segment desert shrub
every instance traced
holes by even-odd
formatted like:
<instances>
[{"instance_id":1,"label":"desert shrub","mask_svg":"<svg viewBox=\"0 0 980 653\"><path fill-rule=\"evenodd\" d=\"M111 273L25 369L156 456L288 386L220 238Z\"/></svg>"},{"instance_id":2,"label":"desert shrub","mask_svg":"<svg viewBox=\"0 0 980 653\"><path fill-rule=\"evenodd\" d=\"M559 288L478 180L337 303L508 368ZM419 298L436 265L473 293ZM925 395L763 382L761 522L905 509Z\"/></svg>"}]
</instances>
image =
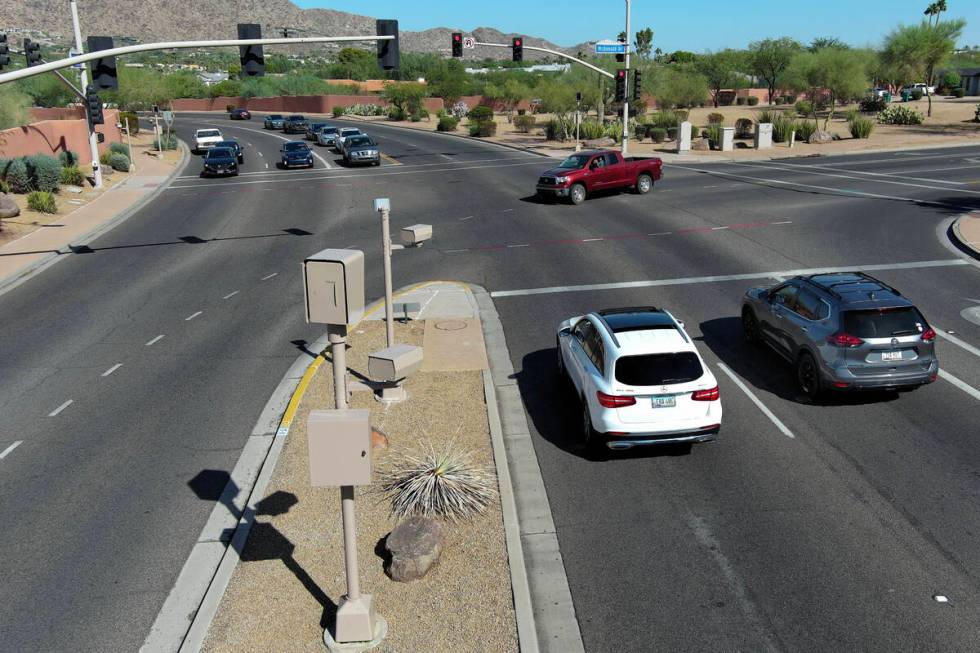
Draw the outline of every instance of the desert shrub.
<instances>
[{"instance_id":1,"label":"desert shrub","mask_svg":"<svg viewBox=\"0 0 980 653\"><path fill-rule=\"evenodd\" d=\"M784 96L785 102L785 104L794 104L797 100L798 96L794 94L791 94Z\"/></svg>"},{"instance_id":2,"label":"desert shrub","mask_svg":"<svg viewBox=\"0 0 980 653\"><path fill-rule=\"evenodd\" d=\"M744 96L740 96L736 98L736 105L739 106L745 106L748 98Z\"/></svg>"},{"instance_id":3,"label":"desert shrub","mask_svg":"<svg viewBox=\"0 0 980 653\"><path fill-rule=\"evenodd\" d=\"M420 116L418 117L423 120L429 121L430 117L429 111L423 107L419 107L413 114Z\"/></svg>"},{"instance_id":4,"label":"desert shrub","mask_svg":"<svg viewBox=\"0 0 980 653\"><path fill-rule=\"evenodd\" d=\"M0 180L4 180L3 179L7 169L12 160L0 157Z\"/></svg>"},{"instance_id":5,"label":"desert shrub","mask_svg":"<svg viewBox=\"0 0 980 653\"><path fill-rule=\"evenodd\" d=\"M961 76L957 71L949 71L943 74L941 84L944 88L953 89L960 86L962 81Z\"/></svg>"},{"instance_id":6,"label":"desert shrub","mask_svg":"<svg viewBox=\"0 0 980 653\"><path fill-rule=\"evenodd\" d=\"M468 114L469 110L468 106L460 100L453 104L450 110L450 114L458 120L460 120Z\"/></svg>"},{"instance_id":7,"label":"desert shrub","mask_svg":"<svg viewBox=\"0 0 980 653\"><path fill-rule=\"evenodd\" d=\"M58 159L62 166L78 166L80 162L80 158L76 152L69 150L64 150L58 154ZM0 176L2 176L2 166L0 166Z\"/></svg>"},{"instance_id":8,"label":"desert shrub","mask_svg":"<svg viewBox=\"0 0 980 653\"><path fill-rule=\"evenodd\" d=\"M758 113L757 122L760 123L774 123L780 114L778 112L771 110L763 110Z\"/></svg>"},{"instance_id":9,"label":"desert shrub","mask_svg":"<svg viewBox=\"0 0 980 653\"><path fill-rule=\"evenodd\" d=\"M446 115L440 118L437 125L437 130L444 132L452 132L456 130L459 121L455 117Z\"/></svg>"},{"instance_id":10,"label":"desert shrub","mask_svg":"<svg viewBox=\"0 0 980 653\"><path fill-rule=\"evenodd\" d=\"M806 116L811 115L814 111L814 105L812 102L805 100L799 100L794 105L794 110L802 116Z\"/></svg>"},{"instance_id":11,"label":"desert shrub","mask_svg":"<svg viewBox=\"0 0 980 653\"><path fill-rule=\"evenodd\" d=\"M637 123L633 125L634 137L637 142L642 142L647 135L648 125L641 123Z\"/></svg>"},{"instance_id":12,"label":"desert shrub","mask_svg":"<svg viewBox=\"0 0 980 653\"><path fill-rule=\"evenodd\" d=\"M393 121L401 121L405 120L406 116L404 111L394 106L389 107L387 112L388 120Z\"/></svg>"},{"instance_id":13,"label":"desert shrub","mask_svg":"<svg viewBox=\"0 0 980 653\"><path fill-rule=\"evenodd\" d=\"M338 118L345 114L345 108L341 106L334 106L332 109L332 114L334 118Z\"/></svg>"},{"instance_id":14,"label":"desert shrub","mask_svg":"<svg viewBox=\"0 0 980 653\"><path fill-rule=\"evenodd\" d=\"M139 118L135 112L125 111L119 113L119 119L124 128L128 125L129 132L131 135L135 135L139 133Z\"/></svg>"},{"instance_id":15,"label":"desert shrub","mask_svg":"<svg viewBox=\"0 0 980 653\"><path fill-rule=\"evenodd\" d=\"M965 90L961 87L957 87L952 90L954 97L959 98L963 98L965 95Z\"/></svg>"},{"instance_id":16,"label":"desert shrub","mask_svg":"<svg viewBox=\"0 0 980 653\"><path fill-rule=\"evenodd\" d=\"M111 152L125 155L130 158L129 148L125 144L118 142L111 142L109 148Z\"/></svg>"},{"instance_id":17,"label":"desert shrub","mask_svg":"<svg viewBox=\"0 0 980 653\"><path fill-rule=\"evenodd\" d=\"M478 123L483 121L492 120L493 118L493 112L492 108L482 105L478 105L469 111L467 115L470 121Z\"/></svg>"},{"instance_id":18,"label":"desert shrub","mask_svg":"<svg viewBox=\"0 0 980 653\"><path fill-rule=\"evenodd\" d=\"M154 139L152 146L154 149L163 150L176 150L178 146L177 143L178 143L176 135L172 133L166 134L159 138Z\"/></svg>"},{"instance_id":19,"label":"desert shrub","mask_svg":"<svg viewBox=\"0 0 980 653\"><path fill-rule=\"evenodd\" d=\"M100 154L99 158L99 162L101 165L108 166L110 165L110 158L113 152L106 150Z\"/></svg>"},{"instance_id":20,"label":"desert shrub","mask_svg":"<svg viewBox=\"0 0 980 653\"><path fill-rule=\"evenodd\" d=\"M859 112L854 109L849 109L844 114L846 123L850 123L859 116Z\"/></svg>"},{"instance_id":21,"label":"desert shrub","mask_svg":"<svg viewBox=\"0 0 980 653\"><path fill-rule=\"evenodd\" d=\"M231 104L227 104L225 108L227 110L225 111L229 113L232 111L236 108L235 105Z\"/></svg>"},{"instance_id":22,"label":"desert shrub","mask_svg":"<svg viewBox=\"0 0 980 653\"><path fill-rule=\"evenodd\" d=\"M528 133L535 124L536 122L536 116L529 114L525 114L523 115L519 115L513 118L513 123L517 131L524 133Z\"/></svg>"},{"instance_id":23,"label":"desert shrub","mask_svg":"<svg viewBox=\"0 0 980 653\"><path fill-rule=\"evenodd\" d=\"M746 138L751 137L754 133L754 123L751 119L741 118L735 121L735 135L739 138Z\"/></svg>"},{"instance_id":24,"label":"desert shrub","mask_svg":"<svg viewBox=\"0 0 980 653\"><path fill-rule=\"evenodd\" d=\"M796 121L785 116L779 116L773 123L773 141L778 143L789 142L792 134L796 131L797 125Z\"/></svg>"},{"instance_id":25,"label":"desert shrub","mask_svg":"<svg viewBox=\"0 0 980 653\"><path fill-rule=\"evenodd\" d=\"M29 209L44 213L52 214L57 213L57 204L53 193L46 191L39 191L35 190L28 193L27 198L27 205Z\"/></svg>"},{"instance_id":26,"label":"desert shrub","mask_svg":"<svg viewBox=\"0 0 980 653\"><path fill-rule=\"evenodd\" d=\"M597 139L602 137L605 132L605 126L597 120L592 119L588 119L580 122L579 133L581 138L587 140Z\"/></svg>"},{"instance_id":27,"label":"desert shrub","mask_svg":"<svg viewBox=\"0 0 980 653\"><path fill-rule=\"evenodd\" d=\"M414 112L409 116L409 120L412 122L420 122L422 119L421 114L418 112Z\"/></svg>"},{"instance_id":28,"label":"desert shrub","mask_svg":"<svg viewBox=\"0 0 980 653\"><path fill-rule=\"evenodd\" d=\"M478 132L478 136L483 137L490 137L496 135L497 123L491 120L483 121L478 124L479 129Z\"/></svg>"},{"instance_id":29,"label":"desert shrub","mask_svg":"<svg viewBox=\"0 0 980 653\"><path fill-rule=\"evenodd\" d=\"M9 194L11 191L9 186L4 179L0 178L0 193Z\"/></svg>"},{"instance_id":30,"label":"desert shrub","mask_svg":"<svg viewBox=\"0 0 980 653\"><path fill-rule=\"evenodd\" d=\"M852 138L866 139L870 137L875 125L874 121L868 118L857 116L849 122L849 128Z\"/></svg>"},{"instance_id":31,"label":"desert shrub","mask_svg":"<svg viewBox=\"0 0 980 653\"><path fill-rule=\"evenodd\" d=\"M109 165L114 170L122 172L128 172L130 168L130 160L126 155L119 153L111 153Z\"/></svg>"},{"instance_id":32,"label":"desert shrub","mask_svg":"<svg viewBox=\"0 0 980 653\"><path fill-rule=\"evenodd\" d=\"M754 96L750 96L747 98L747 102L748 106L757 106L759 103L759 98Z\"/></svg>"},{"instance_id":33,"label":"desert shrub","mask_svg":"<svg viewBox=\"0 0 980 653\"><path fill-rule=\"evenodd\" d=\"M32 190L51 192L57 192L60 182L62 164L55 158L48 155L33 155L25 158L26 165L29 178L29 183Z\"/></svg>"},{"instance_id":34,"label":"desert shrub","mask_svg":"<svg viewBox=\"0 0 980 653\"><path fill-rule=\"evenodd\" d=\"M31 191L30 180L26 163L22 158L11 160L8 165L4 176L4 180L9 187L10 192L23 194Z\"/></svg>"},{"instance_id":35,"label":"desert shrub","mask_svg":"<svg viewBox=\"0 0 980 653\"><path fill-rule=\"evenodd\" d=\"M715 112L713 112L707 115L707 120L709 124L723 124L725 119L723 114Z\"/></svg>"},{"instance_id":36,"label":"desert shrub","mask_svg":"<svg viewBox=\"0 0 980 653\"><path fill-rule=\"evenodd\" d=\"M721 147L722 133L722 126L718 123L713 123L708 125L706 130L709 141L712 148L717 149Z\"/></svg>"},{"instance_id":37,"label":"desert shrub","mask_svg":"<svg viewBox=\"0 0 980 653\"><path fill-rule=\"evenodd\" d=\"M615 121L609 121L605 123L604 131L602 135L609 138L612 138L616 143L620 143L622 139L623 129L623 125L622 121L617 120Z\"/></svg>"},{"instance_id":38,"label":"desert shrub","mask_svg":"<svg viewBox=\"0 0 980 653\"><path fill-rule=\"evenodd\" d=\"M678 132L678 128L679 127L675 126L670 127L666 128L666 135L669 140L676 140ZM654 127L651 129L662 129L664 128Z\"/></svg>"},{"instance_id":39,"label":"desert shrub","mask_svg":"<svg viewBox=\"0 0 980 653\"><path fill-rule=\"evenodd\" d=\"M914 109L899 105L889 107L882 111L878 115L878 121L883 124L904 125L915 125L923 123L923 115Z\"/></svg>"},{"instance_id":40,"label":"desert shrub","mask_svg":"<svg viewBox=\"0 0 980 653\"><path fill-rule=\"evenodd\" d=\"M652 139L654 143L663 143L667 135L668 130L662 127L649 127L647 131L648 135Z\"/></svg>"},{"instance_id":41,"label":"desert shrub","mask_svg":"<svg viewBox=\"0 0 980 653\"><path fill-rule=\"evenodd\" d=\"M797 123L796 132L798 140L808 142L813 133L817 131L817 126L814 121L802 120Z\"/></svg>"},{"instance_id":42,"label":"desert shrub","mask_svg":"<svg viewBox=\"0 0 980 653\"><path fill-rule=\"evenodd\" d=\"M680 122L688 120L689 116L689 111L682 109L678 109L673 111L674 116L676 121Z\"/></svg>"},{"instance_id":43,"label":"desert shrub","mask_svg":"<svg viewBox=\"0 0 980 653\"><path fill-rule=\"evenodd\" d=\"M860 111L867 113L877 113L887 109L888 104L883 97L866 97L861 100L859 104Z\"/></svg>"},{"instance_id":44,"label":"desert shrub","mask_svg":"<svg viewBox=\"0 0 980 653\"><path fill-rule=\"evenodd\" d=\"M61 169L60 182L63 185L82 186L85 179L84 175L78 167L73 165L71 166L65 166Z\"/></svg>"},{"instance_id":45,"label":"desert shrub","mask_svg":"<svg viewBox=\"0 0 980 653\"><path fill-rule=\"evenodd\" d=\"M649 119L649 124L652 126L665 128L676 127L680 120L678 116L678 112L670 110L662 110L652 113Z\"/></svg>"},{"instance_id":46,"label":"desert shrub","mask_svg":"<svg viewBox=\"0 0 980 653\"><path fill-rule=\"evenodd\" d=\"M922 99L924 94L922 90L918 88L912 89L911 96L912 100L917 101Z\"/></svg>"},{"instance_id":47,"label":"desert shrub","mask_svg":"<svg viewBox=\"0 0 980 653\"><path fill-rule=\"evenodd\" d=\"M786 103L785 99L786 98L782 96L778 96L774 98L774 104L777 105L782 105Z\"/></svg>"},{"instance_id":48,"label":"desert shrub","mask_svg":"<svg viewBox=\"0 0 980 653\"><path fill-rule=\"evenodd\" d=\"M436 118L440 119L448 114L444 108L439 108L436 113Z\"/></svg>"}]
</instances>

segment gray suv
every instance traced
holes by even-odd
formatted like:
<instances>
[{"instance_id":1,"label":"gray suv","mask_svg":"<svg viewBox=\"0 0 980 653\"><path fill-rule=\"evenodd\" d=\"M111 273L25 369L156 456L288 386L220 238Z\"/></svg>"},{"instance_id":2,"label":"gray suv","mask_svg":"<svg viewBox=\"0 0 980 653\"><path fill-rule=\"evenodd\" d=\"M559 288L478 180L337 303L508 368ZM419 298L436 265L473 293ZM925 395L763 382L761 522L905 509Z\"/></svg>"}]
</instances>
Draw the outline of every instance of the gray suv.
<instances>
[{"instance_id":1,"label":"gray suv","mask_svg":"<svg viewBox=\"0 0 980 653\"><path fill-rule=\"evenodd\" d=\"M866 274L858 272L838 272L796 277L770 288L750 288L744 296L741 317L745 337L751 343L764 342L796 366L797 379L801 390L813 400L826 390L863 390L910 389L936 381L939 366L934 347L936 334L915 305L893 288Z\"/></svg>"}]
</instances>

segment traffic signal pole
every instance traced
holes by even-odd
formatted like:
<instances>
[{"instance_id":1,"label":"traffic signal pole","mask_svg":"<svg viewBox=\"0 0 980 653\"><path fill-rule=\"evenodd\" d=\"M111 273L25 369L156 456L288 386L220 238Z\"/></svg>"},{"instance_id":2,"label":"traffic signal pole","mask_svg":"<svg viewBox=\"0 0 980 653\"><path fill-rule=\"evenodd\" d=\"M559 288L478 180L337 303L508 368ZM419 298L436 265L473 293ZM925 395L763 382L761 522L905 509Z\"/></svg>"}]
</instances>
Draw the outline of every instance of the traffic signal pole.
<instances>
[{"instance_id":1,"label":"traffic signal pole","mask_svg":"<svg viewBox=\"0 0 980 653\"><path fill-rule=\"evenodd\" d=\"M572 61L589 68L609 78L614 78L613 74L594 65L565 53L545 48L530 46L525 43L522 46L523 50L529 50L547 53L559 57ZM504 44L480 42L474 42L474 46L498 47L511 49L514 44ZM0 77L0 82L4 81L1 75Z\"/></svg>"},{"instance_id":2,"label":"traffic signal pole","mask_svg":"<svg viewBox=\"0 0 980 653\"><path fill-rule=\"evenodd\" d=\"M626 72L625 89L625 95L623 105L623 120L622 143L621 153L623 157L628 156L629 122L630 75L630 51L629 40L630 38L631 0L625 0L626 4L626 36L625 61Z\"/></svg>"},{"instance_id":3,"label":"traffic signal pole","mask_svg":"<svg viewBox=\"0 0 980 653\"><path fill-rule=\"evenodd\" d=\"M95 129L95 125L88 121L90 151L92 159L92 165L94 182L93 184L94 188L101 188L103 184L102 173L100 166L98 147L98 137ZM79 22L77 7L75 0L70 0L70 6L73 26L76 52L84 53ZM80 87L85 90L88 86L88 67L82 64L80 72ZM88 113L87 106L86 113Z\"/></svg>"}]
</instances>

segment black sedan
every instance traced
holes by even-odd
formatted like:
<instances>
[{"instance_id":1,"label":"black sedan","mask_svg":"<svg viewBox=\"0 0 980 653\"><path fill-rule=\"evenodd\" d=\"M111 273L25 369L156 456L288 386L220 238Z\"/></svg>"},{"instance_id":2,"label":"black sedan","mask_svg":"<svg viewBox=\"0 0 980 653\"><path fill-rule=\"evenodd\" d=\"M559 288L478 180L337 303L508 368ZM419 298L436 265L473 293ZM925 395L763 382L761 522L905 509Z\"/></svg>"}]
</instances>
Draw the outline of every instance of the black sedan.
<instances>
[{"instance_id":1,"label":"black sedan","mask_svg":"<svg viewBox=\"0 0 980 653\"><path fill-rule=\"evenodd\" d=\"M213 147L218 148L228 148L233 150L236 155L237 161L240 165L244 163L244 152L240 143L234 140L224 140L215 143Z\"/></svg>"},{"instance_id":2,"label":"black sedan","mask_svg":"<svg viewBox=\"0 0 980 653\"><path fill-rule=\"evenodd\" d=\"M234 108L230 113L230 119L235 120L250 120L251 116L250 112L246 109L242 108Z\"/></svg>"},{"instance_id":3,"label":"black sedan","mask_svg":"<svg viewBox=\"0 0 980 653\"><path fill-rule=\"evenodd\" d=\"M309 121L302 115L290 115L283 122L283 129L284 133L305 133Z\"/></svg>"},{"instance_id":4,"label":"black sedan","mask_svg":"<svg viewBox=\"0 0 980 653\"><path fill-rule=\"evenodd\" d=\"M307 167L311 168L314 166L313 153L309 146L304 141L291 141L284 144L281 150L281 164L283 168L297 167Z\"/></svg>"},{"instance_id":5,"label":"black sedan","mask_svg":"<svg viewBox=\"0 0 980 653\"><path fill-rule=\"evenodd\" d=\"M213 147L208 152L204 159L204 167L201 176L233 175L237 176L239 172L237 157L235 153L231 148L225 147Z\"/></svg>"}]
</instances>

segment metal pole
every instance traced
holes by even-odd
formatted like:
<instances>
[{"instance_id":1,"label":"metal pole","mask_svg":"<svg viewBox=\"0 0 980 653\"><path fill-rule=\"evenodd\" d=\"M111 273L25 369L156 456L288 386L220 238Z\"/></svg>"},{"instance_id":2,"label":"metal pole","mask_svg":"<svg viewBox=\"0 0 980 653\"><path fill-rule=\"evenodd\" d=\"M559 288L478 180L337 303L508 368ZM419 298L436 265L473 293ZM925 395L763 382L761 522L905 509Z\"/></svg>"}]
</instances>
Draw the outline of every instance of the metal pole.
<instances>
[{"instance_id":1,"label":"metal pole","mask_svg":"<svg viewBox=\"0 0 980 653\"><path fill-rule=\"evenodd\" d=\"M345 566L347 582L347 600L352 601L359 601L361 597L359 583L354 502L354 488L350 486L341 486L343 532L345 555Z\"/></svg>"},{"instance_id":2,"label":"metal pole","mask_svg":"<svg viewBox=\"0 0 980 653\"><path fill-rule=\"evenodd\" d=\"M329 326L328 339L331 346L331 353L333 365L335 400L335 409L349 409L347 384L346 363L346 342L347 330L346 326Z\"/></svg>"},{"instance_id":3,"label":"metal pole","mask_svg":"<svg viewBox=\"0 0 980 653\"><path fill-rule=\"evenodd\" d=\"M631 0L626 0L626 42L625 63L626 69L625 94L623 108L623 120L622 143L621 153L623 157L628 156L629 120L630 77L630 36Z\"/></svg>"},{"instance_id":4,"label":"metal pole","mask_svg":"<svg viewBox=\"0 0 980 653\"><path fill-rule=\"evenodd\" d=\"M382 225L382 249L384 274L385 300L385 315L387 347L395 345L394 338L392 285L391 258L391 248L389 218L390 209L382 208L380 212Z\"/></svg>"},{"instance_id":5,"label":"metal pole","mask_svg":"<svg viewBox=\"0 0 980 653\"><path fill-rule=\"evenodd\" d=\"M130 154L131 170L135 171L136 167L134 162L132 146L131 137L131 133L128 118L125 124L126 129L128 149Z\"/></svg>"},{"instance_id":6,"label":"metal pole","mask_svg":"<svg viewBox=\"0 0 980 653\"><path fill-rule=\"evenodd\" d=\"M95 126L89 123L89 141L92 164L94 183L94 188L101 188L103 184L102 175L99 163L99 156L97 135L95 130ZM82 42L77 6L75 0L70 0L70 5L76 50L80 53L84 53ZM80 85L83 91L87 88L88 82L88 74L87 67L83 64L80 71Z\"/></svg>"}]
</instances>

